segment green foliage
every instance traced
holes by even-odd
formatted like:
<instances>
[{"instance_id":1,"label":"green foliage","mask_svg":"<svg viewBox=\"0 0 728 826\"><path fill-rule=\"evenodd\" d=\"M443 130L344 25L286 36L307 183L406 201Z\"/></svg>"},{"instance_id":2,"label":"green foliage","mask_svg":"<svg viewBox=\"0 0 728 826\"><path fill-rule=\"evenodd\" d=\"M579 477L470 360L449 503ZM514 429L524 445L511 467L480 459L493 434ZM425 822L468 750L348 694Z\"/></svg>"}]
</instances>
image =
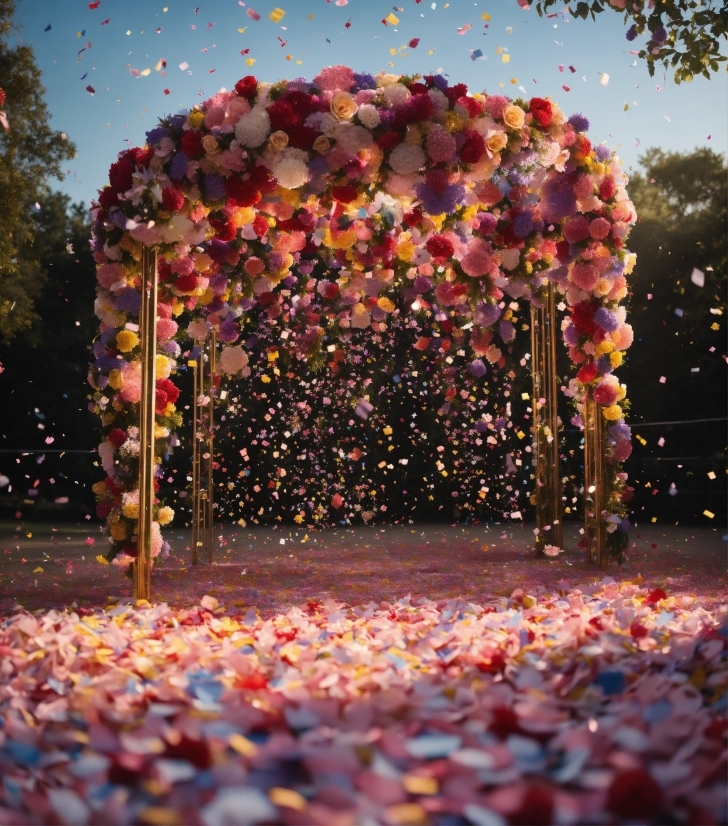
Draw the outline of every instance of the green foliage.
<instances>
[{"instance_id":1,"label":"green foliage","mask_svg":"<svg viewBox=\"0 0 728 826\"><path fill-rule=\"evenodd\" d=\"M26 45L9 43L13 27L14 0L0 0L0 87L7 93L4 107L10 126L10 130L0 129L0 190L3 194L0 215L0 340L8 342L21 330L29 328L38 318L34 306L43 285L44 274L38 266L38 256L29 251L36 240L35 225L31 218L34 204L44 192L48 176L62 177L61 163L75 155L75 148L62 133L53 130L49 124L50 117L44 101L45 92L32 48Z\"/></svg>"},{"instance_id":2,"label":"green foliage","mask_svg":"<svg viewBox=\"0 0 728 826\"><path fill-rule=\"evenodd\" d=\"M720 53L721 45L728 37L728 13L725 3L719 0L661 0L655 3L609 0L592 0L592 2L579 2L568 9L573 17L585 20L607 10L623 12L625 24L629 25L627 36L628 40L644 35L650 39L639 52L639 57L646 61L650 75L654 75L656 66L662 66L665 70L674 69L675 83L690 82L696 74L710 78L728 58ZM536 7L540 16L559 4L559 0L537 0Z\"/></svg>"}]
</instances>

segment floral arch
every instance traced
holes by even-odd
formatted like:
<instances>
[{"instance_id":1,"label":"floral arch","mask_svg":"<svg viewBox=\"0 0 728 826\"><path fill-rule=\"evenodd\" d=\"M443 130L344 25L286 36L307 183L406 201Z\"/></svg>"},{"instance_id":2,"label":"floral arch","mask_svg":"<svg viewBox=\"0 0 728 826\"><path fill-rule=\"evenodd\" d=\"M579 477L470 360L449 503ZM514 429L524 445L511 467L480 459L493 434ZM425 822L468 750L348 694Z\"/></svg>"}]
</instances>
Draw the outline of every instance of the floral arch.
<instances>
[{"instance_id":1,"label":"floral arch","mask_svg":"<svg viewBox=\"0 0 728 826\"><path fill-rule=\"evenodd\" d=\"M626 542L625 502L630 492L619 464L630 455L630 431L624 421L625 391L614 374L633 338L623 303L634 259L624 242L636 217L619 160L608 146L592 146L582 114L566 118L553 100L470 93L464 84L450 85L443 76L368 75L335 65L324 69L310 82L302 78L269 85L249 76L184 114L169 116L147 134L147 145L121 152L94 207L94 254L98 267L96 311L101 323L89 377L103 430L99 453L107 477L95 485L99 515L106 520L111 545L108 559L123 565L142 559L148 570L162 546L160 526L170 522L174 513L154 498L153 474L180 419L174 375L181 358L180 340L203 341L212 330L223 347L216 362L219 373L246 377L249 361L240 333L254 310L278 321L281 341L269 359L323 360L332 347L344 348L352 330L384 329L389 318L427 313L439 327L439 335L418 339L416 347L444 354L452 345L471 354L475 372L504 359L499 345L514 338L507 297L530 300L533 325L555 329L554 295L565 314L561 328L574 373L567 392L575 400L577 424L596 414L599 423L597 452L605 461L600 516L610 521L608 545L616 557ZM536 422L536 436L555 441L555 412L550 424ZM548 406L537 387L534 407Z\"/></svg>"}]
</instances>

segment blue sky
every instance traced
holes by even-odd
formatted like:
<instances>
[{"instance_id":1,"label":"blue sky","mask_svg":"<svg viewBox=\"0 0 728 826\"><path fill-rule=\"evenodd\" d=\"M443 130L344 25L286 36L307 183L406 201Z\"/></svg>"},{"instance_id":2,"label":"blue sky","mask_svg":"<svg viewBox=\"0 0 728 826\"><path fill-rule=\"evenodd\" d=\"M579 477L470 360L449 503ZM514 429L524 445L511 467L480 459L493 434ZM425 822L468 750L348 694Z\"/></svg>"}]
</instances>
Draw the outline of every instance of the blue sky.
<instances>
[{"instance_id":1,"label":"blue sky","mask_svg":"<svg viewBox=\"0 0 728 826\"><path fill-rule=\"evenodd\" d=\"M676 87L670 75L651 78L642 62L628 52L640 42L628 43L620 14L604 12L594 23L570 19L568 15L541 19L534 10L521 10L515 0L491 0L487 2L415 0L334 0L252 0L103 0L92 10L86 0L18 0L16 22L23 28L19 37L34 47L47 92L46 99L56 129L66 132L78 149L78 156L65 167L65 181L50 184L87 204L105 182L110 164L126 146L143 144L145 132L164 114L186 109L249 73L266 82L299 76L313 77L321 67L344 62L358 71L421 74L443 71L454 82L466 82L471 90L522 96L552 96L568 114L579 111L590 119L592 139L616 146L626 166L638 166L638 156L649 146L684 152L703 145L725 153L728 140L728 80L725 73ZM286 14L277 24L268 17L278 7ZM380 21L392 12L400 23L385 25ZM602 72L610 76L606 86L599 82ZM480 49L483 57L473 60L473 51ZM414 48L407 46L415 37L420 41ZM166 69L154 69L165 59Z\"/></svg>"}]
</instances>

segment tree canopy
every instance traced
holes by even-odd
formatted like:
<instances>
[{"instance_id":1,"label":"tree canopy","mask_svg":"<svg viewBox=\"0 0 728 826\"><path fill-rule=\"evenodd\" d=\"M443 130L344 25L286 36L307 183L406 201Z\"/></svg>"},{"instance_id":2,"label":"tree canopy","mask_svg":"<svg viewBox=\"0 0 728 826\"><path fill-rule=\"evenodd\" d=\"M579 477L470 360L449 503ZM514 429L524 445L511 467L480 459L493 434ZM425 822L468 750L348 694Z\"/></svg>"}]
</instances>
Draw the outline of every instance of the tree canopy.
<instances>
[{"instance_id":1,"label":"tree canopy","mask_svg":"<svg viewBox=\"0 0 728 826\"><path fill-rule=\"evenodd\" d=\"M609 10L623 13L627 28L626 37L629 42L644 35L648 39L637 55L647 63L650 76L654 75L655 68L661 66L666 70L673 69L675 83L690 82L697 74L708 78L719 70L720 64L728 59L721 51L721 40L724 47L728 36L728 11L725 2L710 0L662 0L658 3L634 2L630 0L593 0L566 6L572 16L579 19L596 18L596 14ZM539 15L552 14L554 7L560 4L560 0L537 0L536 7Z\"/></svg>"},{"instance_id":2,"label":"tree canopy","mask_svg":"<svg viewBox=\"0 0 728 826\"><path fill-rule=\"evenodd\" d=\"M9 128L0 128L0 190L3 194L0 215L0 339L8 341L38 318L33 305L41 291L44 274L38 263L38 256L28 252L35 240L35 223L29 219L35 204L47 189L47 179L51 176L62 178L61 164L75 155L75 149L64 133L52 129L49 122L51 118L44 100L45 91L32 48L22 43L11 43L12 33L17 30L13 22L15 0L0 0L0 86L5 96L4 108Z\"/></svg>"}]
</instances>

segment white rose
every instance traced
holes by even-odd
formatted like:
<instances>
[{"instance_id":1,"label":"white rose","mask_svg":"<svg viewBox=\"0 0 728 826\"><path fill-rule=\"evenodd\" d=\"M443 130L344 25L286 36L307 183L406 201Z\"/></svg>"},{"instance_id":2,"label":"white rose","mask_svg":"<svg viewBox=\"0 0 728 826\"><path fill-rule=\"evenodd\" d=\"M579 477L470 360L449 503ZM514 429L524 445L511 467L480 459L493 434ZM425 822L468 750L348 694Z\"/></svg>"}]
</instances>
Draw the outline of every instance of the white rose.
<instances>
[{"instance_id":1,"label":"white rose","mask_svg":"<svg viewBox=\"0 0 728 826\"><path fill-rule=\"evenodd\" d=\"M379 112L376 107L370 104L366 104L359 107L357 114L360 121L364 127L371 130L375 129L380 123L380 117Z\"/></svg>"}]
</instances>

